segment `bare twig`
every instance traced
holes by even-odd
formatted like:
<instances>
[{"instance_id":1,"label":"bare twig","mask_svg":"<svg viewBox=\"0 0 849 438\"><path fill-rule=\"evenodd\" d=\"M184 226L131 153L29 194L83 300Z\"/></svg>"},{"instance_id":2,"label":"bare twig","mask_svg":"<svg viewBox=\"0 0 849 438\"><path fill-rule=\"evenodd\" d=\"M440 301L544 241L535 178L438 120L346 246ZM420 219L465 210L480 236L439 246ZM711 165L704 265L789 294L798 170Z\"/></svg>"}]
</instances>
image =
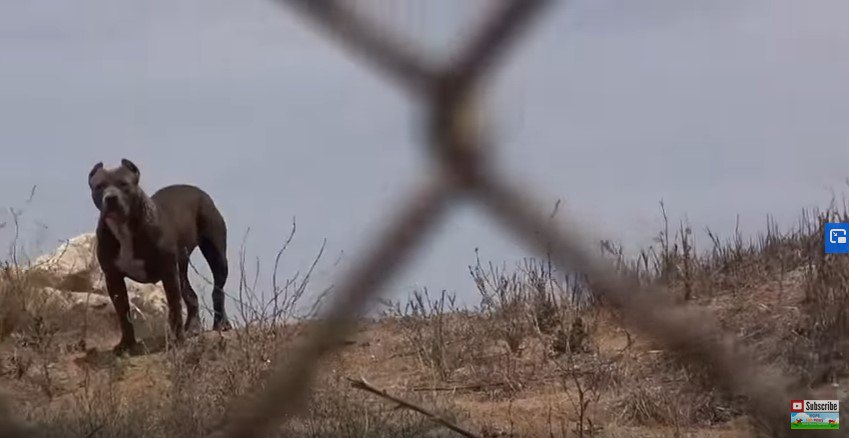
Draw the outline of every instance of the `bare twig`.
<instances>
[{"instance_id":1,"label":"bare twig","mask_svg":"<svg viewBox=\"0 0 849 438\"><path fill-rule=\"evenodd\" d=\"M37 185L33 185L29 196L26 202L28 204L32 202L35 196L37 188Z\"/></svg>"},{"instance_id":2,"label":"bare twig","mask_svg":"<svg viewBox=\"0 0 849 438\"><path fill-rule=\"evenodd\" d=\"M773 436L788 436L786 405L790 380L773 368L761 365L722 330L714 317L691 306L679 305L663 290L642 285L637 278L626 277L579 242L580 228L572 226L568 233L556 226L529 201L530 190L504 181L505 176L481 165L486 141L471 119L477 114L475 95L479 84L527 22L551 0L503 0L502 7L490 17L459 54L457 63L438 69L420 52L398 42L397 36L355 15L351 8L336 0L275 0L289 3L344 45L366 59L408 92L419 98L430 120L428 152L438 160L437 180L429 180L410 195L389 226L374 238L371 248L342 281L327 311L314 323L307 337L290 356L289 367L274 370L255 398L236 408L231 419L222 432L225 437L261 436L302 408L307 394L314 382L319 360L341 345L365 306L411 255L446 210L449 202L460 191L478 201L509 230L541 254L549 254L552 262L562 269L587 274L593 291L621 314L626 324L645 332L669 350L677 353L683 362L698 366L705 365L712 373L714 382L730 393L744 395L751 401L746 405L763 432ZM243 276L240 286L240 311L248 312L242 294L255 295ZM732 256L742 257L742 237L737 229ZM668 258L668 228L664 234L664 258ZM794 398L804 398L806 390L794 392ZM244 275L245 258L242 252L239 264ZM369 385L362 379L360 387L369 391ZM668 259L660 266L668 273ZM12 259L17 262L17 250L13 248ZM17 229L17 212L11 210ZM6 437L10 429L0 428ZM371 392L389 398L378 390Z\"/></svg>"},{"instance_id":3,"label":"bare twig","mask_svg":"<svg viewBox=\"0 0 849 438\"><path fill-rule=\"evenodd\" d=\"M105 427L105 423L100 423L100 424L93 428L89 433L84 436L87 438L91 438L95 436L99 431Z\"/></svg>"},{"instance_id":4,"label":"bare twig","mask_svg":"<svg viewBox=\"0 0 849 438\"><path fill-rule=\"evenodd\" d=\"M286 250L294 237L296 230L296 221L293 216L291 230L289 235L281 248L277 253L275 259L272 277L273 302L274 304L273 312L276 316L280 311L279 298L282 289L278 286L277 280L280 260L282 255ZM275 318L274 322L276 322Z\"/></svg>"},{"instance_id":5,"label":"bare twig","mask_svg":"<svg viewBox=\"0 0 849 438\"><path fill-rule=\"evenodd\" d=\"M428 417L432 420L457 433L463 436L471 438L480 438L480 436L463 428L441 416L425 408L406 400L390 395L385 391L375 387L366 381L362 376L360 379L347 379L353 388L359 389L376 395L391 401L406 409L412 410Z\"/></svg>"},{"instance_id":6,"label":"bare twig","mask_svg":"<svg viewBox=\"0 0 849 438\"><path fill-rule=\"evenodd\" d=\"M411 254L417 243L425 237L444 211L450 194L447 186L440 181L431 181L417 189L407 205L384 232L383 236L355 268L345 279L334 297L334 302L324 316L316 321L305 341L290 355L293 359L288 367L276 370L271 376L265 389L254 399L241 406L223 432L226 437L260 436L275 424L288 418L297 410L303 407L302 400L311 386L316 372L316 363L329 352L338 347L353 325L352 319Z\"/></svg>"},{"instance_id":7,"label":"bare twig","mask_svg":"<svg viewBox=\"0 0 849 438\"><path fill-rule=\"evenodd\" d=\"M692 306L675 305L668 294L658 290L644 288L638 282L629 280L612 271L603 261L595 259L571 233L551 227L545 216L535 214L536 209L528 198L528 194L499 179L487 179L480 191L482 204L506 225L507 229L531 244L538 251L544 251L551 245L553 260L562 267L568 267L587 274L595 292L601 295L623 314L626 323L644 331L676 351L693 363L706 364L726 391L745 395L755 402L749 404L752 413L762 426L776 434L785 433L786 401L790 380L775 369L757 365L749 351L745 350L723 332L717 322L705 312Z\"/></svg>"}]
</instances>

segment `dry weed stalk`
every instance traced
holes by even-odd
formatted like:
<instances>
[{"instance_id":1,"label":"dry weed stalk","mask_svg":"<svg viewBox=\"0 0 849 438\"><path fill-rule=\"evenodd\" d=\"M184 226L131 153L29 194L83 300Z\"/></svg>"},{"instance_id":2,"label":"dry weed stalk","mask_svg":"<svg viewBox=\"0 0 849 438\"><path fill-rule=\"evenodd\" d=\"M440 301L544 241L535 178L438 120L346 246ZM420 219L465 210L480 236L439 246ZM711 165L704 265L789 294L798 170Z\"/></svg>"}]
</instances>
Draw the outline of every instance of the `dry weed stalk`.
<instances>
[{"instance_id":1,"label":"dry weed stalk","mask_svg":"<svg viewBox=\"0 0 849 438\"><path fill-rule=\"evenodd\" d=\"M462 427L440 415L419 405L414 403L389 394L385 391L373 386L362 377L358 379L348 379L352 387L358 389L366 391L386 399L395 403L400 407L417 412L425 416L451 430L463 436L470 438L481 438L480 436Z\"/></svg>"},{"instance_id":2,"label":"dry weed stalk","mask_svg":"<svg viewBox=\"0 0 849 438\"><path fill-rule=\"evenodd\" d=\"M542 253L551 250L553 260L562 268L571 267L588 275L595 291L622 313L626 323L638 328L677 351L689 362L706 364L716 379L727 391L742 393L752 399L751 412L764 430L777 435L786 434L786 405L788 379L775 370L765 372L746 351L742 352L709 315L671 301L664 292L621 277L603 262L593 257L574 236L554 227L540 216L524 188L507 182L504 175L495 175L483 162L485 141L474 122L476 108L472 99L484 77L530 18L549 2L541 0L506 0L473 37L454 63L443 70L436 70L422 61L420 55L403 49L376 26L358 18L341 2L329 0L289 0L291 4L378 67L423 100L429 110L431 150L440 167L440 182L417 191L399 217L402 221L393 221L360 263L341 284L334 303L296 353L297 359L288 367L273 373L264 391L245 405L224 431L224 436L233 437L263 434L277 423L289 419L306 395L315 375L315 363L332 350L353 326L352 320L412 250L443 211L450 194L468 193L517 236Z\"/></svg>"},{"instance_id":3,"label":"dry weed stalk","mask_svg":"<svg viewBox=\"0 0 849 438\"><path fill-rule=\"evenodd\" d=\"M514 184L485 165L487 140L475 124L475 94L506 48L532 16L551 1L539 0L505 0L463 49L457 61L442 70L427 62L419 52L410 52L390 34L356 16L343 2L330 0L288 0L290 4L379 68L427 106L431 154L438 166L437 179L423 182L351 273L344 280L331 305L312 326L308 337L291 353L290 367L276 369L256 396L240 407L221 433L226 437L261 436L298 411L312 386L318 361L339 346L342 339L354 326L357 315L424 238L457 195L467 196L500 221L507 229L539 253L549 255L558 268L586 273L594 295L619 312L625 324L640 330L678 354L682 361L698 366L704 364L712 373L713 381L728 392L747 396L750 413L764 434L787 436L786 403L791 380L773 368L759 365L750 352L726 334L712 316L693 307L680 305L665 289L617 271L605 259L595 256L578 238L580 228L574 226L564 229L553 226L532 200L525 186ZM667 227L660 262L664 279L676 270ZM724 256L742 263L747 254L738 230L735 248ZM249 300L256 290L243 279L239 289ZM689 273L689 245L684 251ZM805 391L797 391L793 397L805 397ZM249 313L242 307L245 320Z\"/></svg>"}]
</instances>

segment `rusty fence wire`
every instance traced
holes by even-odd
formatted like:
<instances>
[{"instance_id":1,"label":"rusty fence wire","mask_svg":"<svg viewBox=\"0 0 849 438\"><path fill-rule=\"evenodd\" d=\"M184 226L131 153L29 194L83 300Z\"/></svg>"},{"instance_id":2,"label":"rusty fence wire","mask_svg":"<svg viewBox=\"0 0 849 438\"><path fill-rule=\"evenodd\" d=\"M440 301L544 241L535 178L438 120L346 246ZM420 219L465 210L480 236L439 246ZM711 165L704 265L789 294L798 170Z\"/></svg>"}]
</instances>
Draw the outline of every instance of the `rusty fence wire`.
<instances>
[{"instance_id":1,"label":"rusty fence wire","mask_svg":"<svg viewBox=\"0 0 849 438\"><path fill-rule=\"evenodd\" d=\"M716 385L732 395L745 397L747 410L760 436L788 436L790 390L795 399L808 395L774 367L758 363L751 352L722 330L715 318L705 310L676 302L662 289L641 285L634 279L623 276L582 241L579 227L553 224L545 214L529 188L495 171L486 160L491 157L489 138L478 123L478 98L488 77L518 37L545 8L561 2L554 0L491 0L495 7L447 65L440 65L407 42L358 13L349 2L333 0L273 0L296 11L419 102L426 111L427 144L436 172L426 174L371 245L342 280L327 309L313 324L294 350L289 350L287 364L274 370L260 390L234 408L230 419L216 436L231 438L264 436L302 410L317 373L317 362L340 346L344 336L353 329L366 304L404 263L457 201L474 203L500 222L504 229L538 252L550 255L561 268L582 271L588 276L593 292L622 316L622 323L647 335L671 350L686 364L708 369ZM0 414L1 436L25 436L22 426L4 423ZM807 431L794 431L793 436L805 436ZM829 435L847 436L846 430Z\"/></svg>"}]
</instances>

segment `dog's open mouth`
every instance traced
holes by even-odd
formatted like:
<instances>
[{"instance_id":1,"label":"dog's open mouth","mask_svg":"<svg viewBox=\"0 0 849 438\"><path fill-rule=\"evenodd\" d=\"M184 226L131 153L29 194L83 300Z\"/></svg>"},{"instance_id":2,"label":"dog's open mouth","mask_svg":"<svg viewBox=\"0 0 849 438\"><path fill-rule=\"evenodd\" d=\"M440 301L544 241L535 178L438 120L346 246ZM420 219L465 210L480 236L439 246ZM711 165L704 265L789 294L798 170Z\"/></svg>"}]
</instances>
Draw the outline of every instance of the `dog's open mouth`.
<instances>
[{"instance_id":1,"label":"dog's open mouth","mask_svg":"<svg viewBox=\"0 0 849 438\"><path fill-rule=\"evenodd\" d=\"M109 219L115 221L122 221L126 218L125 217L124 213L119 210L105 210L107 211L103 211L103 216L105 219Z\"/></svg>"}]
</instances>

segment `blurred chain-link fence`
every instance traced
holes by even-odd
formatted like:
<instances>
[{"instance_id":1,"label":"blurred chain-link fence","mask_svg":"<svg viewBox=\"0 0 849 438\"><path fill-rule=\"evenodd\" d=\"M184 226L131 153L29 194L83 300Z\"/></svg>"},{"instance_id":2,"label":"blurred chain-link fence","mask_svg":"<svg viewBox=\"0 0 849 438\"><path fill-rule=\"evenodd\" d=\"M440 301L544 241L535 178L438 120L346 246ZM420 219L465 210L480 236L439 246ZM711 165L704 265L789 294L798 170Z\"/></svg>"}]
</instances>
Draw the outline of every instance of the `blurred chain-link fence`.
<instances>
[{"instance_id":1,"label":"blurred chain-link fence","mask_svg":"<svg viewBox=\"0 0 849 438\"><path fill-rule=\"evenodd\" d=\"M622 315L623 324L641 331L674 352L687 364L708 369L716 385L730 394L745 397L750 416L762 436L787 436L791 380L772 367L757 363L753 355L722 330L715 318L704 310L676 302L671 295L623 276L582 242L580 228L554 224L533 199L533 190L495 171L488 161L492 156L490 140L478 122L480 97L486 80L531 21L557 0L491 0L488 15L445 66L434 61L434 57L413 49L410 41L367 18L361 3L330 0L275 0L292 8L354 54L364 60L391 83L412 95L425 109L428 154L432 159L434 172L426 174L386 226L341 281L324 314L316 320L295 350L290 350L287 365L274 370L261 390L236 408L220 436L231 438L262 436L302 410L314 380L318 361L342 344L343 337L351 331L365 305L396 272L456 202L472 202L501 222L504 229L538 252L548 254L563 268L586 273L594 294ZM1 436L15 436L13 424L0 425ZM796 391L793 398L801 398L806 394Z\"/></svg>"}]
</instances>

